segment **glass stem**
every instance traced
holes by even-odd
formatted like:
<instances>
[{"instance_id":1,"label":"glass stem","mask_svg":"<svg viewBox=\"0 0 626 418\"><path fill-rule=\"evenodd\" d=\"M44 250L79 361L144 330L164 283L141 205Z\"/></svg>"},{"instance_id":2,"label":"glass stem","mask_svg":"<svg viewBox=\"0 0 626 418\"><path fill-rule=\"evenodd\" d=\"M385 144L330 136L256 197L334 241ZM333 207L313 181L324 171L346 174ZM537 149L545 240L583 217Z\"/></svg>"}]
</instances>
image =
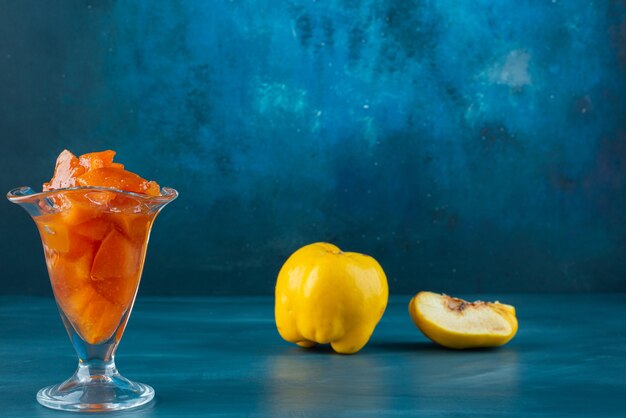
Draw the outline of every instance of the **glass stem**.
<instances>
[{"instance_id":1,"label":"glass stem","mask_svg":"<svg viewBox=\"0 0 626 418\"><path fill-rule=\"evenodd\" d=\"M109 381L114 377L119 375L113 359L106 361L91 359L93 360L86 361L80 360L75 375L79 381L92 381L96 380L101 381Z\"/></svg>"}]
</instances>

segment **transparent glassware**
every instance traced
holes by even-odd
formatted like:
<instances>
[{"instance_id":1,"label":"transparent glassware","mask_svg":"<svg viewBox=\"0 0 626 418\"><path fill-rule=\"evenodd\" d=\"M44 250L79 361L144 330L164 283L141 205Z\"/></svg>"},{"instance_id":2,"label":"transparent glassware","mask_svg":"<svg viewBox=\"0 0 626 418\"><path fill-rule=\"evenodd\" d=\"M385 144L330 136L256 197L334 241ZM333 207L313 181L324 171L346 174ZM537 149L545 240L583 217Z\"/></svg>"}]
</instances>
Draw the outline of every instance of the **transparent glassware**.
<instances>
[{"instance_id":1,"label":"transparent glassware","mask_svg":"<svg viewBox=\"0 0 626 418\"><path fill-rule=\"evenodd\" d=\"M38 402L49 408L71 411L114 411L140 406L152 400L155 392L150 386L128 380L117 371L114 360L115 351L120 341L131 312L141 277L151 228L155 218L162 208L178 196L177 190L163 187L160 196L150 196L101 187L81 187L61 189L38 193L26 186L9 191L7 198L27 211L36 223L43 245L46 262L56 302L63 322L79 359L78 367L74 375L64 382L41 389L37 395Z\"/></svg>"}]
</instances>

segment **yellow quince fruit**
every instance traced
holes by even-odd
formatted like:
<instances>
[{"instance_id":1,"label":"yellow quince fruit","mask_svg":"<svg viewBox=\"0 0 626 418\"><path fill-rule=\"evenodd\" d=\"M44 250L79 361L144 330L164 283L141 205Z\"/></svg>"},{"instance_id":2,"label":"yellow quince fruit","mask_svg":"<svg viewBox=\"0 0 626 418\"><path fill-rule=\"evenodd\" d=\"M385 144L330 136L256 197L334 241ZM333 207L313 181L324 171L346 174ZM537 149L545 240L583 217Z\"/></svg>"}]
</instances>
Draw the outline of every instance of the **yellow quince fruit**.
<instances>
[{"instance_id":1,"label":"yellow quince fruit","mask_svg":"<svg viewBox=\"0 0 626 418\"><path fill-rule=\"evenodd\" d=\"M470 302L457 298L430 292L418 292L409 303L409 311L414 323L431 340L443 346L454 349L461 349L481 347L491 347L504 345L514 337L518 328L518 324L514 306L493 302Z\"/></svg>"},{"instance_id":2,"label":"yellow quince fruit","mask_svg":"<svg viewBox=\"0 0 626 418\"><path fill-rule=\"evenodd\" d=\"M301 248L291 255L282 267L278 275L275 292L275 318L278 331L284 340L306 347L330 343L335 352L345 354L356 353L365 346L386 309L388 298L388 285L384 271L375 259L366 255L350 252L342 252L337 246L327 243L314 243Z\"/></svg>"}]
</instances>

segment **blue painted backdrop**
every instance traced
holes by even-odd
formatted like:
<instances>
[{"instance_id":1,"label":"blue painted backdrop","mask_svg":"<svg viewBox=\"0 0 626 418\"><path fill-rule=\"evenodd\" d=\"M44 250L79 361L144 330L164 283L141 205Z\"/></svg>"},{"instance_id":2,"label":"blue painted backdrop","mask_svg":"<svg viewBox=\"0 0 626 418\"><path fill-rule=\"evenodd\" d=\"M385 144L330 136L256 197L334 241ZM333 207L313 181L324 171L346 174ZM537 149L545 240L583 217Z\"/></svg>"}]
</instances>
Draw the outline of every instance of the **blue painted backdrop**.
<instances>
[{"instance_id":1,"label":"blue painted backdrop","mask_svg":"<svg viewBox=\"0 0 626 418\"><path fill-rule=\"evenodd\" d=\"M271 294L278 269L289 253L306 243L322 240L377 257L388 274L392 293L412 293L423 288L450 292L563 291L626 291L626 4L622 1L487 1L348 0L322 1L4 1L0 1L0 117L2 190L25 184L38 186L51 176L55 156L65 147L77 153L112 148L130 169L179 190L182 197L165 210L155 224L141 292L169 294ZM36 229L25 213L6 202L0 205L2 274L1 292L50 294Z\"/></svg>"}]
</instances>

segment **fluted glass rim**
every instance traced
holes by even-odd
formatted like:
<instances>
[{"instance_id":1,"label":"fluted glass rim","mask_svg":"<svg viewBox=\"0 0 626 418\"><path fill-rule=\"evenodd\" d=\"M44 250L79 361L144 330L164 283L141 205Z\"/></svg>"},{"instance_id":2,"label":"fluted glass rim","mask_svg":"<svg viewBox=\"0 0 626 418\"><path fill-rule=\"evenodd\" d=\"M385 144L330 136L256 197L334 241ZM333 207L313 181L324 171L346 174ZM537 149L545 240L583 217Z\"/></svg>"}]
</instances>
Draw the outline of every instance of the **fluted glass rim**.
<instances>
[{"instance_id":1,"label":"fluted glass rim","mask_svg":"<svg viewBox=\"0 0 626 418\"><path fill-rule=\"evenodd\" d=\"M75 187L54 189L47 191L37 192L28 186L22 186L10 190L6 195L7 199L14 203L19 203L28 201L32 199L41 199L67 192L83 191L84 192L109 192L134 198L144 203L151 204L163 204L171 202L178 197L178 192L174 188L168 187L161 187L161 196L153 196L112 188L96 186L81 186Z\"/></svg>"}]
</instances>

